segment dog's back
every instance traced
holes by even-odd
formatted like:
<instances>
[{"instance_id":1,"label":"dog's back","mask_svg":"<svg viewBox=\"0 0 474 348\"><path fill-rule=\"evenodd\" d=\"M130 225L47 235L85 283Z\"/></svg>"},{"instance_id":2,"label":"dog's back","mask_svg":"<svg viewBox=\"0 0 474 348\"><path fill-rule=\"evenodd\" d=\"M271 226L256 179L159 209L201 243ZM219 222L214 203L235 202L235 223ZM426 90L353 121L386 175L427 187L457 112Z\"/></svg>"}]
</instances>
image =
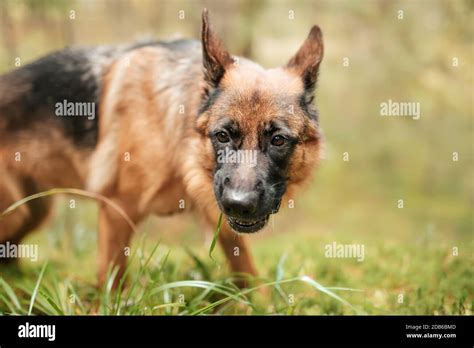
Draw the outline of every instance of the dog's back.
<instances>
[{"instance_id":1,"label":"dog's back","mask_svg":"<svg viewBox=\"0 0 474 348\"><path fill-rule=\"evenodd\" d=\"M178 68L184 60L200 67L200 43L190 39L165 42L142 42L129 45L66 49L49 55L0 77L0 212L16 201L28 195L56 187L91 188L88 182L96 183L111 178L116 174L106 165L118 159L111 157L109 140L114 137L113 133L121 126L126 138L127 132L134 133L125 124L133 126L132 122L125 121L115 109L108 119L101 120L103 110L113 110L119 100L125 100L134 93L141 97L147 98L154 94L159 95L161 107L184 103L175 98L186 100L186 95L179 95L182 85L198 83L195 78ZM0 220L0 241L18 239L35 226L47 215L48 199L42 199L25 205L17 212ZM94 117L83 115L58 115L58 106L78 104L91 106ZM126 79L135 86L130 90L128 82L120 86L119 91L112 81L117 63L125 60L131 69L125 71ZM147 67L146 52L140 65L127 61L132 55L137 62L148 49L159 56L160 67ZM150 87L147 96L140 95L142 79L155 70L159 75L153 80L158 82ZM154 135L141 133L139 140L151 139ZM148 122L143 112L137 123ZM119 148L119 143L113 143L115 154ZM130 107L135 108L140 101L136 100ZM175 125L168 124L167 128L172 130ZM96 190L101 190L100 184L95 186ZM104 98L108 104L103 106ZM163 112L156 117L165 116Z\"/></svg>"},{"instance_id":2,"label":"dog's back","mask_svg":"<svg viewBox=\"0 0 474 348\"><path fill-rule=\"evenodd\" d=\"M97 119L92 120L82 117L55 117L55 105L64 101L75 103L94 103L97 113L100 103L100 94L102 86L103 75L115 60L130 51L141 47L158 44L151 42L143 42L130 45L118 46L105 46L85 48L69 48L53 53L4 75L0 76L0 129L3 139L17 131L31 127L39 123L47 123L51 126L60 128L64 133L75 145L87 147L94 147L97 141L98 127Z\"/></svg>"}]
</instances>

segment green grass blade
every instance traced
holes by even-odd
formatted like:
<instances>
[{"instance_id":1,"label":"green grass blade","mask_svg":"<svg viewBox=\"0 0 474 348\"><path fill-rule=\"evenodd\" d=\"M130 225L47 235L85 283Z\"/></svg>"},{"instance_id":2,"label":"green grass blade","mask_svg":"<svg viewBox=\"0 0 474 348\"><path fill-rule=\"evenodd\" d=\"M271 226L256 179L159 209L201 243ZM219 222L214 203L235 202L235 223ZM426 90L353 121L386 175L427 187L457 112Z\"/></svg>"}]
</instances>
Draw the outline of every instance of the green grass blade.
<instances>
[{"instance_id":1,"label":"green grass blade","mask_svg":"<svg viewBox=\"0 0 474 348\"><path fill-rule=\"evenodd\" d=\"M217 261L213 258L212 253L215 248L219 234L221 229L222 223L222 218L223 214L221 212L220 214L216 228L214 234L213 239L210 246L209 253L209 257L215 262Z\"/></svg>"},{"instance_id":2,"label":"green grass blade","mask_svg":"<svg viewBox=\"0 0 474 348\"><path fill-rule=\"evenodd\" d=\"M185 251L193 260L196 266L196 268L200 270L204 279L208 280L211 279L211 274L205 263L194 253L188 248L186 246Z\"/></svg>"},{"instance_id":3,"label":"green grass blade","mask_svg":"<svg viewBox=\"0 0 474 348\"><path fill-rule=\"evenodd\" d=\"M9 300L2 295L0 295L0 302L2 302L6 305L9 312L5 312L4 310L0 310L0 316L2 316L6 314L11 315L18 315L18 314L15 308Z\"/></svg>"},{"instance_id":4,"label":"green grass blade","mask_svg":"<svg viewBox=\"0 0 474 348\"><path fill-rule=\"evenodd\" d=\"M307 276L305 276L298 278L302 281L311 285L317 289L318 290L330 296L353 309L355 312L359 314L359 311L348 302L336 294L313 279Z\"/></svg>"},{"instance_id":5,"label":"green grass blade","mask_svg":"<svg viewBox=\"0 0 474 348\"><path fill-rule=\"evenodd\" d=\"M49 311L51 314L58 315L64 315L64 313L60 306L56 303L53 300L49 295L40 290L39 289L37 298L37 302L42 303L43 308L48 308L49 306Z\"/></svg>"},{"instance_id":6,"label":"green grass blade","mask_svg":"<svg viewBox=\"0 0 474 348\"><path fill-rule=\"evenodd\" d=\"M138 272L137 281L133 282L132 286L129 289L125 298L125 304L129 303L130 297L134 294L136 287L140 284L139 281L140 278L143 274L149 263L152 259L157 250L161 243L161 241L158 241L153 248L150 254L143 264L140 267ZM131 266L132 262L136 255L138 249L136 249L132 255L131 261L130 259L129 261L123 278L124 280ZM122 284L122 280L119 287L119 293L122 294L122 288L123 282ZM119 311L115 314L119 315L120 313ZM122 295L120 295L119 300L121 299ZM140 300L143 298L141 297L138 299ZM169 251L168 254L169 256Z\"/></svg>"},{"instance_id":7,"label":"green grass blade","mask_svg":"<svg viewBox=\"0 0 474 348\"><path fill-rule=\"evenodd\" d=\"M55 188L49 190L37 193L23 198L17 201L11 205L5 210L0 214L0 219L12 212L20 206L29 202L36 199L53 195L60 194L70 194L82 196L92 198L103 202L107 204L111 207L125 219L134 232L138 231L137 230L136 226L130 218L120 206L110 199L105 196L96 193L90 192L84 190L68 188Z\"/></svg>"},{"instance_id":8,"label":"green grass blade","mask_svg":"<svg viewBox=\"0 0 474 348\"><path fill-rule=\"evenodd\" d=\"M84 306L78 294L74 288L73 284L70 281L68 285L69 292L68 301L70 301L70 297L72 294L74 301L73 303L75 306L76 304L79 309L81 313L85 314L86 311Z\"/></svg>"},{"instance_id":9,"label":"green grass blade","mask_svg":"<svg viewBox=\"0 0 474 348\"><path fill-rule=\"evenodd\" d=\"M280 258L278 263L277 265L275 279L276 281L280 281L283 279L284 275L284 264L286 260L287 255L285 252ZM280 296L284 299L286 300L288 297L279 284L275 284L275 288Z\"/></svg>"},{"instance_id":10,"label":"green grass blade","mask_svg":"<svg viewBox=\"0 0 474 348\"><path fill-rule=\"evenodd\" d=\"M14 291L3 278L0 277L0 285L4 288L6 293L17 310L21 311L21 306L17 296L16 295Z\"/></svg>"},{"instance_id":11,"label":"green grass blade","mask_svg":"<svg viewBox=\"0 0 474 348\"><path fill-rule=\"evenodd\" d=\"M364 290L358 289L349 288L343 287L324 287L329 290L347 291L360 292L364 292Z\"/></svg>"},{"instance_id":12,"label":"green grass blade","mask_svg":"<svg viewBox=\"0 0 474 348\"><path fill-rule=\"evenodd\" d=\"M252 292L264 287L273 286L298 281L302 281L311 285L320 291L326 294L347 305L359 314L359 311L349 303L337 295L328 290L323 286L307 276L298 277L284 280L270 282L263 284L257 286L252 288L246 289L240 292L239 295L245 295ZM205 313L212 309L225 303L233 299L232 297L227 297L222 299L208 305L191 313L191 315L197 315Z\"/></svg>"},{"instance_id":13,"label":"green grass blade","mask_svg":"<svg viewBox=\"0 0 474 348\"><path fill-rule=\"evenodd\" d=\"M151 294L155 294L167 290L175 288L181 288L186 287L207 289L211 289L211 290L226 296L237 301L245 304L250 305L250 304L243 294L239 293L231 293L235 289L220 284L204 281L178 281L176 282L168 283L161 286L153 290Z\"/></svg>"},{"instance_id":14,"label":"green grass blade","mask_svg":"<svg viewBox=\"0 0 474 348\"><path fill-rule=\"evenodd\" d=\"M46 261L41 270L37 281L31 297L28 313L28 315L31 315L32 311L35 301L39 288L41 282L47 266L47 262Z\"/></svg>"},{"instance_id":15,"label":"green grass blade","mask_svg":"<svg viewBox=\"0 0 474 348\"><path fill-rule=\"evenodd\" d=\"M159 305L154 306L152 309L152 310L163 309L170 308L183 307L186 305L177 302L173 302L171 303L167 303Z\"/></svg>"}]
</instances>

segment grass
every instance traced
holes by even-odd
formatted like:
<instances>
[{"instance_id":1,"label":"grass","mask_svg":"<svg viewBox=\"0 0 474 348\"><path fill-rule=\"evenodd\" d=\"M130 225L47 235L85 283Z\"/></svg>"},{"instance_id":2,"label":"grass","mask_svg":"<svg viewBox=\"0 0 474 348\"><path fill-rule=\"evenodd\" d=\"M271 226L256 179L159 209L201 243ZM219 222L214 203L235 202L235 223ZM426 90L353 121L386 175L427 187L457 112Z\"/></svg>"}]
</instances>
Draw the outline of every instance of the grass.
<instances>
[{"instance_id":1,"label":"grass","mask_svg":"<svg viewBox=\"0 0 474 348\"><path fill-rule=\"evenodd\" d=\"M118 289L112 289L118 272L118 268L110 269L103 289L98 289L99 298L91 301L91 306L87 309L82 305L83 301L78 297L77 292L73 287L72 283L68 282L69 290L61 291L61 285L55 272L51 273L52 283L41 287L47 266L47 261L43 264L32 291L30 283L19 283L17 286L26 297L20 299L14 290L4 279L0 277L0 287L6 292L0 298L6 306L5 314L16 315L32 315L34 309L40 314L59 315L72 314L76 313L70 304L78 303L81 311L77 314L101 314L106 315L135 314L145 315L149 309L154 310L164 309L166 314L192 315L205 314L223 307L232 302L251 308L258 314L263 314L247 296L259 290L269 287L276 287L280 294L284 294L280 285L299 281L308 284L316 290L329 296L352 309L356 314L361 312L332 291L359 291L354 289L325 287L306 275L282 280L283 268L283 259L279 262L277 272L277 279L273 281L266 281L255 278L250 282L258 285L244 289L240 289L234 285L234 279L230 278L217 282L198 280L171 281L161 285L156 281L160 279L168 258L169 253L154 271L149 265L158 248L159 242L151 251L149 256L145 256L142 238L142 246L135 249L129 260L128 266L118 284ZM92 198L110 205L121 214L137 234L136 227L127 216L116 204L105 197L100 195L81 190L64 188L56 188L46 191L37 193L17 201L0 214L0 218L12 213L15 209L33 200L58 194L77 195ZM202 292L191 296L198 295L187 306L184 293L178 293L179 302L170 302L173 295L171 291L184 289L197 289ZM209 250L208 255L215 265L219 265L212 255L216 245L222 224L222 214L220 214ZM192 258L207 277L211 274L205 262L192 253ZM137 276L132 279L132 285L125 286L131 272ZM139 255L138 269L132 270L136 256ZM290 307L294 304L293 295L288 296ZM164 303L154 305L159 299L162 294ZM177 308L177 313L171 313L170 308ZM29 306L26 312L26 303L29 297ZM146 306L142 307L144 303L150 303ZM94 304L99 307L96 311ZM143 277L147 280L144 284Z\"/></svg>"},{"instance_id":2,"label":"grass","mask_svg":"<svg viewBox=\"0 0 474 348\"><path fill-rule=\"evenodd\" d=\"M240 290L232 283L239 275L229 273L221 252L215 253L216 260L209 258L219 229L214 231L214 239L205 247L192 243L176 243L165 235L166 243L151 232L156 228L150 222L140 228L140 236L135 240L126 273L127 282L120 282L121 291L111 290L116 270L110 270L107 284L99 290L95 284L95 238L85 238L81 228L69 228L82 223L69 218L71 214L60 209L46 233L32 235L25 243L38 243L42 252L38 263L22 260L21 267L3 267L0 279L0 312L4 315L96 315L159 315L242 314L254 315L273 314L283 315L346 314L472 314L472 269L468 255L461 253L454 257L447 245L420 240L410 245L376 240L365 245L368 250L364 262L358 262L354 259L329 259L324 256L323 246L331 241L327 236L307 233L282 234L268 231L273 236L256 240L254 248L261 277L253 279L251 288ZM93 216L94 204L83 202L73 215ZM55 233L72 230L58 239L52 238ZM76 244L71 253L70 243ZM400 293L404 300L400 304Z\"/></svg>"},{"instance_id":3,"label":"grass","mask_svg":"<svg viewBox=\"0 0 474 348\"><path fill-rule=\"evenodd\" d=\"M6 267L0 269L0 313L8 314L36 314L190 314L194 313L253 314L451 314L472 315L474 287L473 260L473 155L471 25L472 3L467 1L399 2L343 2L305 1L262 2L250 19L243 6L215 6L208 4L216 25L234 54L245 54L246 39L252 46L251 58L267 67L284 64L295 51L313 24L319 24L324 32L326 46L317 95L321 125L326 136L326 157L316 175L315 184L296 197L294 209L284 209L272 218L269 229L252 238L252 247L261 277L255 284L267 284L268 294L261 294L258 290L243 292L231 285L233 280L219 247L212 247L212 230L207 240L203 231L189 218L147 220L140 228L132 249L134 258L128 271L129 277L122 294L95 288L97 207L86 200L78 201L76 210L60 200L56 216L40 231L29 236L24 242L39 244L40 260L35 263L22 259L20 268ZM104 6L75 1L74 6L81 15L72 22L57 14L68 12L47 3L39 21L34 9L15 1L8 5L16 34L15 51L1 50L0 71L14 70L14 58L20 56L23 64L61 47L77 44L97 44L132 41L139 34L148 32L161 39L177 31L188 37L199 37L201 4L164 2L158 12L154 1L126 2L121 10L127 26ZM421 120L379 117L379 104L388 100L421 102ZM365 245L365 261L324 257L324 245L334 242ZM74 43L61 33L69 31L56 29L66 24L72 27ZM166 15L183 9L187 12L185 21ZM296 20L287 20L288 8L295 9ZM397 209L398 199L405 199L405 208ZM397 19L397 11L404 8L404 20ZM325 289L342 298L350 306L328 294ZM251 28L247 40L241 28ZM460 66L452 66L453 57L459 58ZM341 64L344 57L350 58L350 66ZM459 161L453 161L453 152L459 153ZM349 161L342 160L345 152L351 156ZM310 285L309 278L324 286ZM6 47L1 36L0 46Z\"/></svg>"},{"instance_id":4,"label":"grass","mask_svg":"<svg viewBox=\"0 0 474 348\"><path fill-rule=\"evenodd\" d=\"M281 286L298 282L304 284L315 293L319 292L350 308L356 313L361 312L339 296L336 292L358 291L354 289L325 287L307 276L303 276L264 282L260 279L253 279L260 284L243 290L233 284L233 278L223 278L216 281L200 280L198 274L210 273L205 262L194 255L195 264L204 269L202 273L195 273L193 280L172 280L177 274L175 266L169 264L168 254L160 256L156 255L160 243L156 244L147 256L143 250L143 239L142 246L136 248L128 266L124 278L120 280L119 291L111 290L116 273L114 269L109 272L108 280L102 289L97 289L93 286L67 279L61 281L55 267L48 267L48 262L44 263L37 277L29 280L21 279L17 273L8 276L18 278L13 286L0 277L0 300L5 308L1 311L6 315L26 315L37 314L58 315L91 314L114 315L134 315L173 314L178 315L219 314L237 314L241 311L247 314L264 314L269 312L262 299L253 301L251 295L264 288L271 287L278 289L280 297L277 302L279 313L292 314L296 309L291 300L288 304ZM278 268L278 274L282 274L284 265L280 264ZM126 275L131 276L125 287L125 279ZM153 259L158 259L154 266L150 263Z\"/></svg>"}]
</instances>

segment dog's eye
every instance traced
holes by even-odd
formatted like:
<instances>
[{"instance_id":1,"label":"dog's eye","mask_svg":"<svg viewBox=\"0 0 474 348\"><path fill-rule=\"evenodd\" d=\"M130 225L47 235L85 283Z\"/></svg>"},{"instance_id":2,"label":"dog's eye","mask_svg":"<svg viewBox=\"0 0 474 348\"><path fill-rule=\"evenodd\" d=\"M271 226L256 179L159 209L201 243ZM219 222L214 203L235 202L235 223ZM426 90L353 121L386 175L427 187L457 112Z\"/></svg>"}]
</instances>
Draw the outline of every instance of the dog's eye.
<instances>
[{"instance_id":1,"label":"dog's eye","mask_svg":"<svg viewBox=\"0 0 474 348\"><path fill-rule=\"evenodd\" d=\"M282 136L281 135L277 135L273 137L271 141L272 145L277 146L281 146L285 143L286 139Z\"/></svg>"},{"instance_id":2,"label":"dog's eye","mask_svg":"<svg viewBox=\"0 0 474 348\"><path fill-rule=\"evenodd\" d=\"M230 139L228 134L225 132L218 132L216 135L217 140L222 143L226 143L229 142Z\"/></svg>"}]
</instances>

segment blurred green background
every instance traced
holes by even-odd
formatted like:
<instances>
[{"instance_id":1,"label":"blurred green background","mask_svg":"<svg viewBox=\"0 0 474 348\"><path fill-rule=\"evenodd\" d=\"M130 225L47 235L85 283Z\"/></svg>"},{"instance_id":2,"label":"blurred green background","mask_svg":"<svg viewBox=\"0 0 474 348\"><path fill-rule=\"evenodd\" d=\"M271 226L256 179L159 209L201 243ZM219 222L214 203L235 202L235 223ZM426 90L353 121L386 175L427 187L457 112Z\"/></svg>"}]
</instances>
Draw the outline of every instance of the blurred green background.
<instances>
[{"instance_id":1,"label":"blurred green background","mask_svg":"<svg viewBox=\"0 0 474 348\"><path fill-rule=\"evenodd\" d=\"M208 7L213 24L233 54L247 56L266 67L282 65L294 54L313 24L318 24L324 33L325 51L317 93L320 121L326 137L326 155L310 186L297 197L293 209L283 209L271 222L269 228L252 239L258 267L263 275L271 278L282 255L286 255L286 276L308 274L327 286L350 286L364 291L348 295L351 303L370 313L449 314L472 314L473 285L473 212L474 192L473 169L473 1L341 1L152 1L148 0L96 1L7 1L0 2L0 73L14 69L16 57L24 64L64 46L128 42L146 37L164 39L184 37L199 39L201 10ZM80 201L76 210L69 209L65 200L60 200L56 213L44 233L31 235L28 240L42 245L41 257L55 260L60 276L94 278L97 208L92 201ZM182 247L188 247L205 260L210 238L191 216L164 219L149 218L142 227L151 240L161 240L164 250L172 250L171 259L184 265L176 278L191 277L192 262ZM324 245L332 242L365 244L365 261L324 258ZM420 102L422 118L380 117L380 104L389 100ZM293 313L345 313L344 309L322 305L318 298ZM296 293L299 301L313 297L307 289ZM399 294L406 295L403 303L396 302ZM404 208L398 208L398 199L404 199ZM227 270L221 267L216 274L226 274ZM345 151L350 156L348 161L343 160ZM459 161L452 161L456 151Z\"/></svg>"}]
</instances>

